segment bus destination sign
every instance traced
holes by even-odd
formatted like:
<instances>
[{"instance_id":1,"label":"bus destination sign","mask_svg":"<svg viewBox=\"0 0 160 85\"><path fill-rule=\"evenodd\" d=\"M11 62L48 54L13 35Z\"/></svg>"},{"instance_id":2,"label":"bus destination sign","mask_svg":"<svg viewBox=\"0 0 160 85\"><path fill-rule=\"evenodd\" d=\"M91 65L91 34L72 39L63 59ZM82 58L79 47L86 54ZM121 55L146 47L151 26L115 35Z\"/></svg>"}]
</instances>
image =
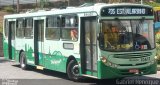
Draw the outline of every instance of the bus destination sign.
<instances>
[{"instance_id":1,"label":"bus destination sign","mask_svg":"<svg viewBox=\"0 0 160 85\"><path fill-rule=\"evenodd\" d=\"M122 7L123 6L119 6L117 7L110 7L102 8L101 12L101 16L148 16L153 15L153 11L152 8L144 7L139 7L135 6L137 7L132 6L128 6Z\"/></svg>"}]
</instances>

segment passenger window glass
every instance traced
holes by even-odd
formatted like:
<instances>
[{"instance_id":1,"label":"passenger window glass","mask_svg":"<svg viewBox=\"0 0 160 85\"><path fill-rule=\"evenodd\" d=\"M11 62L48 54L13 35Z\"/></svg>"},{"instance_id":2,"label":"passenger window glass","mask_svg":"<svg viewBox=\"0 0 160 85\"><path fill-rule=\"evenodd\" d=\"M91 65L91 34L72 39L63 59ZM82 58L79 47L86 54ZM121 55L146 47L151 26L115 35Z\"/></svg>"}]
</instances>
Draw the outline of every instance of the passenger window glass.
<instances>
[{"instance_id":1,"label":"passenger window glass","mask_svg":"<svg viewBox=\"0 0 160 85\"><path fill-rule=\"evenodd\" d=\"M18 19L17 22L16 37L19 38L24 38L24 32L25 20L23 19Z\"/></svg>"},{"instance_id":2,"label":"passenger window glass","mask_svg":"<svg viewBox=\"0 0 160 85\"><path fill-rule=\"evenodd\" d=\"M4 32L5 30L5 36L8 37L8 28L9 24L8 20L5 20L4 24L5 22Z\"/></svg>"},{"instance_id":3,"label":"passenger window glass","mask_svg":"<svg viewBox=\"0 0 160 85\"><path fill-rule=\"evenodd\" d=\"M25 21L26 26L25 29L25 38L30 39L34 38L33 37L33 19L31 18L27 18Z\"/></svg>"},{"instance_id":4,"label":"passenger window glass","mask_svg":"<svg viewBox=\"0 0 160 85\"><path fill-rule=\"evenodd\" d=\"M46 22L47 28L46 26L46 31L45 35L47 40L59 40L60 38L60 20L59 16L49 16L47 19L47 24Z\"/></svg>"},{"instance_id":5,"label":"passenger window glass","mask_svg":"<svg viewBox=\"0 0 160 85\"><path fill-rule=\"evenodd\" d=\"M72 41L77 41L78 39L78 17L75 15L70 16L72 15L65 15L67 16L63 16L62 19L62 27L63 25L62 30L62 38L63 40Z\"/></svg>"}]
</instances>

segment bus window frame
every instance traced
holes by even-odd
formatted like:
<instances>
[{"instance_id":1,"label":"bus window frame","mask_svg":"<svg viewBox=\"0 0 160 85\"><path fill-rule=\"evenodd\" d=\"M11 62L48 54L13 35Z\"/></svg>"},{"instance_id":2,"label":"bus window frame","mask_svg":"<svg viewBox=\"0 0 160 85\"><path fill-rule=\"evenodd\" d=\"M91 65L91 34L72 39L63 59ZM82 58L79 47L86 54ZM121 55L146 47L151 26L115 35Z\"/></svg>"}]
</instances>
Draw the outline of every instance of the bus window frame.
<instances>
[{"instance_id":1,"label":"bus window frame","mask_svg":"<svg viewBox=\"0 0 160 85\"><path fill-rule=\"evenodd\" d=\"M75 42L79 40L79 19L77 14L65 14L61 16L61 27L62 25L61 30L61 38L63 42L64 41L71 41ZM65 17L70 17L69 21L71 18L74 18L75 22L74 25L76 26L72 26L71 24L69 24L70 26L66 26L65 23L66 25L66 21ZM66 30L70 30L70 35L71 39L67 40L69 39L66 39L62 38L63 36L63 32L64 28ZM72 38L71 33L72 35L72 30L76 30L76 36L77 36L75 40L73 39Z\"/></svg>"},{"instance_id":2,"label":"bus window frame","mask_svg":"<svg viewBox=\"0 0 160 85\"><path fill-rule=\"evenodd\" d=\"M4 19L4 29L3 27L4 31L5 37L8 37L9 27L9 23L8 19Z\"/></svg>"},{"instance_id":3,"label":"bus window frame","mask_svg":"<svg viewBox=\"0 0 160 85\"><path fill-rule=\"evenodd\" d=\"M16 38L23 39L21 38L25 38L25 29L26 25L25 24L25 18L17 18L16 21L16 35L15 33ZM24 34L19 36L17 34L19 33L17 31L21 29L23 32L22 34ZM23 22L22 23L21 27L19 29L19 21Z\"/></svg>"},{"instance_id":4,"label":"bus window frame","mask_svg":"<svg viewBox=\"0 0 160 85\"><path fill-rule=\"evenodd\" d=\"M33 17L27 17L29 18L25 18L25 24L24 31L24 35L25 39L33 39ZM26 32L27 34L26 30L28 30L31 29L31 34L28 36L26 36ZM32 23L28 22L32 25L28 26L29 24L28 25L27 20L29 20L30 18L31 22Z\"/></svg>"},{"instance_id":5,"label":"bus window frame","mask_svg":"<svg viewBox=\"0 0 160 85\"><path fill-rule=\"evenodd\" d=\"M61 19L59 15L48 15L50 16L46 16L46 22L45 35L45 39L48 40L56 41L60 40L61 36L61 31L60 33L61 29L61 25L60 27L61 23ZM55 32L55 29L60 31L58 31L59 33L58 38L52 38L54 39L47 37L48 35L47 36L48 32L47 34L47 29L54 29ZM53 26L49 27L48 24L49 26L48 20L51 18L57 18L57 25L59 23L59 25L55 26L51 27ZM58 20L59 17L59 21Z\"/></svg>"}]
</instances>

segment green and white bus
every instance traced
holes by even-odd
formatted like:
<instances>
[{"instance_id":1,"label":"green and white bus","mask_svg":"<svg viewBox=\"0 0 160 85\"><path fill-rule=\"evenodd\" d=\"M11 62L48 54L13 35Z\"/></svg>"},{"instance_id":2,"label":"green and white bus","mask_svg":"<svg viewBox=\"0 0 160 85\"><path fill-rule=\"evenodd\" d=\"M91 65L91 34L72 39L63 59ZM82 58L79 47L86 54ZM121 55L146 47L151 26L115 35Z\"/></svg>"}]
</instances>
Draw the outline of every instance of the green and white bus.
<instances>
[{"instance_id":1,"label":"green and white bus","mask_svg":"<svg viewBox=\"0 0 160 85\"><path fill-rule=\"evenodd\" d=\"M27 69L28 66L34 66L41 70L46 69L67 73L69 79L73 80L77 80L83 77L88 77L100 79L114 78L130 76L151 74L155 74L157 70L155 56L156 55L155 42L153 24L154 19L152 7L144 5L138 4L112 4L98 3L93 5L88 6L86 5L78 7L72 7L64 9L53 9L49 11L40 11L29 13L16 14L8 15L4 16L3 45L4 55L6 59L14 60L20 63L21 69Z\"/></svg>"}]
</instances>

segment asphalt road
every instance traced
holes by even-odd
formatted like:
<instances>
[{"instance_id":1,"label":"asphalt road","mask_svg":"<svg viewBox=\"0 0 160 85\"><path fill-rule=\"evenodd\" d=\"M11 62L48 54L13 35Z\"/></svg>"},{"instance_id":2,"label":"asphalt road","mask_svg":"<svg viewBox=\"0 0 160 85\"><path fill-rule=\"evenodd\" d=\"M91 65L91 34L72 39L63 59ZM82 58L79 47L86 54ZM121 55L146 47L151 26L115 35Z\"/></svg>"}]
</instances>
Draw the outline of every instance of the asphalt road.
<instances>
[{"instance_id":1,"label":"asphalt road","mask_svg":"<svg viewBox=\"0 0 160 85\"><path fill-rule=\"evenodd\" d=\"M82 80L79 82L74 82L68 79L66 74L49 70L38 70L33 67L29 68L29 70L22 70L19 65L18 63L11 61L4 60L4 58L0 57L0 85L160 85L160 73L158 70L157 74L149 75L145 76L141 76L129 77L122 79L107 79L101 80L86 78Z\"/></svg>"}]
</instances>

